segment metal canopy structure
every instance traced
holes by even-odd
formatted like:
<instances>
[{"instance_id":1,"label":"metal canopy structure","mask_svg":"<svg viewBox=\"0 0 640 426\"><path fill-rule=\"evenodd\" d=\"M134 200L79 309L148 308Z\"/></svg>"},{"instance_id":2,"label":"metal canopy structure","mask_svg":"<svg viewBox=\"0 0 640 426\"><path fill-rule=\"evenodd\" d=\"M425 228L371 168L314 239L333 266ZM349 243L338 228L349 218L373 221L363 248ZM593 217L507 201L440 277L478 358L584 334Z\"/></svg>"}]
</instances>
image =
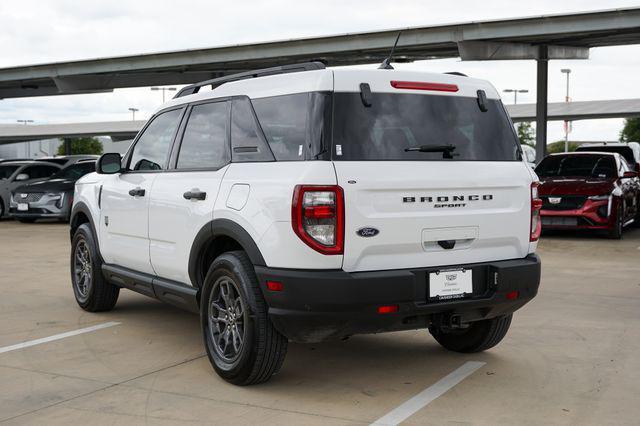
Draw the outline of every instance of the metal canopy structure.
<instances>
[{"instance_id":1,"label":"metal canopy structure","mask_svg":"<svg viewBox=\"0 0 640 426\"><path fill-rule=\"evenodd\" d=\"M393 61L402 62L439 58L460 57L464 60L498 60L535 59L537 63L536 142L538 159L545 155L546 143L548 61L555 59L587 59L589 48L640 43L640 7L577 13L550 15L387 30L209 48L14 67L0 69L0 98L10 98L110 91L116 88L177 84L189 84L238 72L300 62L321 61L329 66L362 64L381 62L388 54L399 31L403 31Z\"/></svg>"},{"instance_id":2,"label":"metal canopy structure","mask_svg":"<svg viewBox=\"0 0 640 426\"><path fill-rule=\"evenodd\" d=\"M640 99L623 99L619 100L586 101L574 102L568 102L549 103L547 106L549 121L571 121L591 119L621 118L640 117ZM513 122L527 122L536 120L536 104L506 105Z\"/></svg>"},{"instance_id":3,"label":"metal canopy structure","mask_svg":"<svg viewBox=\"0 0 640 426\"><path fill-rule=\"evenodd\" d=\"M130 121L52 124L38 125L0 125L0 145L5 144L55 138L63 139L77 137L109 136L115 141L133 139L137 133L145 124L144 120ZM567 103L563 102L548 104L548 120L553 121L565 120L572 121L590 119L640 117L640 99L623 99L621 100L613 100L578 102ZM536 117L536 104L505 105L513 122L535 121Z\"/></svg>"},{"instance_id":4,"label":"metal canopy structure","mask_svg":"<svg viewBox=\"0 0 640 426\"><path fill-rule=\"evenodd\" d=\"M133 139L140 129L142 128L146 121L142 120L130 121L95 122L79 123L50 124L36 125L0 125L0 144L5 144L57 138L61 139L79 137L109 136L115 141Z\"/></svg>"},{"instance_id":5,"label":"metal canopy structure","mask_svg":"<svg viewBox=\"0 0 640 426\"><path fill-rule=\"evenodd\" d=\"M317 60L325 62L328 66L349 65L381 62L388 54L399 31L403 31L393 59L398 62L462 56L463 60L512 59L534 59L540 57L537 46L550 46L548 59L585 58L586 48L640 43L640 7L581 13L564 14L397 29L209 48L13 67L0 69L0 98L24 97L108 91L117 88L193 83L241 71ZM481 46L472 42L484 42Z\"/></svg>"}]
</instances>

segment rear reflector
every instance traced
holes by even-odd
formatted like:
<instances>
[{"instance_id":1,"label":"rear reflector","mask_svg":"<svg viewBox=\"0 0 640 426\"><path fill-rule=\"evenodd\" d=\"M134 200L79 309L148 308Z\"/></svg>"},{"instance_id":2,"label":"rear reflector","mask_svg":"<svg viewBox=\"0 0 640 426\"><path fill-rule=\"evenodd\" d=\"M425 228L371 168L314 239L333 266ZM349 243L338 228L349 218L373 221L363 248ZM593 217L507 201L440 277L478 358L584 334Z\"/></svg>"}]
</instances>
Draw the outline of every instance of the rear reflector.
<instances>
[{"instance_id":1,"label":"rear reflector","mask_svg":"<svg viewBox=\"0 0 640 426\"><path fill-rule=\"evenodd\" d=\"M380 306L377 310L379 314L383 314L392 313L398 312L399 308L399 306L397 305L388 305L384 306Z\"/></svg>"},{"instance_id":2,"label":"rear reflector","mask_svg":"<svg viewBox=\"0 0 640 426\"><path fill-rule=\"evenodd\" d=\"M506 294L506 298L509 300L514 300L518 298L519 296L519 291L512 291Z\"/></svg>"},{"instance_id":3,"label":"rear reflector","mask_svg":"<svg viewBox=\"0 0 640 426\"><path fill-rule=\"evenodd\" d=\"M454 84L435 83L429 82L422 82L400 81L391 81L391 86L397 89L424 90L434 91L455 92L459 90L458 86Z\"/></svg>"},{"instance_id":4,"label":"rear reflector","mask_svg":"<svg viewBox=\"0 0 640 426\"><path fill-rule=\"evenodd\" d=\"M283 285L281 282L273 281L267 281L267 286L268 290L273 291L282 291L283 289Z\"/></svg>"}]
</instances>

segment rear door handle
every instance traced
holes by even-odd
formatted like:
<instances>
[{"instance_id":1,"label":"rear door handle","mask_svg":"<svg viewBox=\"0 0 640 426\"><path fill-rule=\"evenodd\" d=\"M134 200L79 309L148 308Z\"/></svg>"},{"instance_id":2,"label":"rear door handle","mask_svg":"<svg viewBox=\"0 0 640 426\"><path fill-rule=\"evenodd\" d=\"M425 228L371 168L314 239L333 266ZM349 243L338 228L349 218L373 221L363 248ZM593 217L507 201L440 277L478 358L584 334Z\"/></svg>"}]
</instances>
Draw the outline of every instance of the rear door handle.
<instances>
[{"instance_id":1,"label":"rear door handle","mask_svg":"<svg viewBox=\"0 0 640 426\"><path fill-rule=\"evenodd\" d=\"M132 189L129 191L129 195L135 197L137 196L142 197L145 195L145 189L139 188Z\"/></svg>"},{"instance_id":2,"label":"rear door handle","mask_svg":"<svg viewBox=\"0 0 640 426\"><path fill-rule=\"evenodd\" d=\"M206 198L206 192L204 192L197 190L192 190L184 193L183 196L185 199L189 200L193 199L198 200L205 200Z\"/></svg>"}]
</instances>

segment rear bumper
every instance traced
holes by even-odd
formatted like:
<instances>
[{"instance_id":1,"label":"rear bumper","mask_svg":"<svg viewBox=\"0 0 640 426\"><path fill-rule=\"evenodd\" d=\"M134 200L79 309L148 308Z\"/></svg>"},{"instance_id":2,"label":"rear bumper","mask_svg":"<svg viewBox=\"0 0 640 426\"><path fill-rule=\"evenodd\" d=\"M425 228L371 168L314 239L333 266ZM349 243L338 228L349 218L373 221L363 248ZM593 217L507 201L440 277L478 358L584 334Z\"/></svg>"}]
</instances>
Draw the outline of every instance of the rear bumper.
<instances>
[{"instance_id":1,"label":"rear bumper","mask_svg":"<svg viewBox=\"0 0 640 426\"><path fill-rule=\"evenodd\" d=\"M462 267L473 270L473 296L469 298L443 301L428 301L428 274L443 268L431 268L349 273L342 271L283 270L256 266L256 272L264 295L269 307L269 315L276 328L291 340L299 342L315 342L358 334L424 328L428 327L432 322L470 322L512 313L536 296L540 280L541 263L537 254L521 259L445 267ZM398 305L398 313L378 314L378 306ZM283 291L269 291L266 285L267 280L282 282ZM519 292L517 298L507 299L507 293Z\"/></svg>"}]
</instances>

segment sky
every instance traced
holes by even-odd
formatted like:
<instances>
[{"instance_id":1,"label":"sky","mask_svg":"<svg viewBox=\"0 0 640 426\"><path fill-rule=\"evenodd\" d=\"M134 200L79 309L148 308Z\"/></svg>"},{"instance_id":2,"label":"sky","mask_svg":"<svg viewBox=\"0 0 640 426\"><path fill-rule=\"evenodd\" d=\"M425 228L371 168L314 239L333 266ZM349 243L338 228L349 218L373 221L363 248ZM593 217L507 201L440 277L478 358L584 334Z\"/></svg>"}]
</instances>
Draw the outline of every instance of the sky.
<instances>
[{"instance_id":1,"label":"sky","mask_svg":"<svg viewBox=\"0 0 640 426\"><path fill-rule=\"evenodd\" d=\"M223 2L210 0L184 0L180 1L148 0L125 1L119 0L48 0L3 0L0 4L0 68L49 62L198 48L272 40L428 25L640 6L640 0L537 0L528 2L497 0L474 1L354 0L291 1L285 0ZM0 124L13 124L22 119L34 120L35 124L119 120L131 119L130 107L139 108L136 119L146 119L163 102L161 93L148 88L118 89L110 93L0 100ZM549 61L549 102L564 101L566 76L560 72L561 67L572 69L570 95L573 101L608 99L640 98L637 76L640 64L640 45L591 49L590 60ZM456 71L491 81L499 91L510 88L529 89L528 93L518 95L518 103L535 103L535 61L462 62L458 59L443 59L395 65L399 69L416 69L435 72ZM575 121L570 140L617 140L622 124L621 119ZM563 123L550 122L548 129L548 142L563 139ZM504 94L503 102L513 104L513 95Z\"/></svg>"}]
</instances>

